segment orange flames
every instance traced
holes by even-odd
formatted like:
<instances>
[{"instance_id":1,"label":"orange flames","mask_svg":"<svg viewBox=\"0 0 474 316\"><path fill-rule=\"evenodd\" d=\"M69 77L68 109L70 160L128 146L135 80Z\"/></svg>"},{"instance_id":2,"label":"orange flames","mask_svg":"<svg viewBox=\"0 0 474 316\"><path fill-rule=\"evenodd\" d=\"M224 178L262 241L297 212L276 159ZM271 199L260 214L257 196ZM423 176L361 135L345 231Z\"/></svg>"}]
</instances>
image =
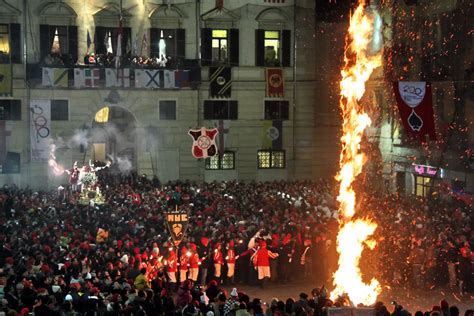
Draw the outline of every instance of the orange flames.
<instances>
[{"instance_id":1,"label":"orange flames","mask_svg":"<svg viewBox=\"0 0 474 316\"><path fill-rule=\"evenodd\" d=\"M367 14L363 3L360 4L351 17L349 31L344 60L345 66L341 72L342 78L340 85L341 92L340 105L343 115L343 124L342 149L340 157L340 170L336 177L340 184L339 194L337 198L340 204L341 217L340 222L340 229L337 239L337 250L339 254L339 266L334 276L333 282L335 287L331 294L332 300L342 295L347 294L351 302L356 305L361 303L365 305L373 304L381 291L380 284L376 279L372 279L369 284L363 283L359 263L360 258L365 245L372 249L376 243L368 239L374 232L377 225L366 219L360 219L354 220L356 196L351 184L360 173L367 157L359 150L364 130L371 124L371 120L365 112L359 102L365 92L365 84L375 68L381 65L381 54L371 54L369 47L372 39L373 29L373 18Z\"/></svg>"}]
</instances>

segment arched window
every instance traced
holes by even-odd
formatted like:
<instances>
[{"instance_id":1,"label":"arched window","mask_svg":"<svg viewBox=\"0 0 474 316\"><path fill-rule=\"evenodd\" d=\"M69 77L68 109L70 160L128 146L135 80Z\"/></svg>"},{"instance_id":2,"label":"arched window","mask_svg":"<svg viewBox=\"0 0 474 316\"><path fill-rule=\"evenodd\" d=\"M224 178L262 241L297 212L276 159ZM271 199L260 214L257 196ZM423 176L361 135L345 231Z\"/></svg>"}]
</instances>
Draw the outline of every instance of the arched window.
<instances>
[{"instance_id":1,"label":"arched window","mask_svg":"<svg viewBox=\"0 0 474 316\"><path fill-rule=\"evenodd\" d=\"M201 18L204 22L205 28L201 29L201 63L203 66L216 65L224 65L239 66L239 30L237 27L240 16L236 13L225 8L219 9L217 7L201 15Z\"/></svg>"},{"instance_id":2,"label":"arched window","mask_svg":"<svg viewBox=\"0 0 474 316\"><path fill-rule=\"evenodd\" d=\"M17 22L22 12L4 0L0 0L0 63L21 63L22 59L21 56L21 25Z\"/></svg>"},{"instance_id":3,"label":"arched window","mask_svg":"<svg viewBox=\"0 0 474 316\"><path fill-rule=\"evenodd\" d=\"M288 30L288 21L291 21L283 11L277 8L270 8L264 10L256 17L259 27L256 31L256 66L262 66L279 67L281 66L286 67L290 66L291 54L291 30Z\"/></svg>"},{"instance_id":4,"label":"arched window","mask_svg":"<svg viewBox=\"0 0 474 316\"><path fill-rule=\"evenodd\" d=\"M98 55L110 55L115 56L117 52L117 42L119 30L120 14L120 7L115 3L107 3L104 7L94 14L94 22L96 26L94 38L95 54ZM131 29L128 25L131 15L127 10L122 10L122 33L121 52L122 56L126 56L127 54L131 53L132 47Z\"/></svg>"},{"instance_id":5,"label":"arched window","mask_svg":"<svg viewBox=\"0 0 474 316\"><path fill-rule=\"evenodd\" d=\"M40 62L52 65L64 65L69 66L77 63L78 53L78 33L76 23L77 13L68 5L61 2L49 2L39 7L40 27Z\"/></svg>"}]
</instances>

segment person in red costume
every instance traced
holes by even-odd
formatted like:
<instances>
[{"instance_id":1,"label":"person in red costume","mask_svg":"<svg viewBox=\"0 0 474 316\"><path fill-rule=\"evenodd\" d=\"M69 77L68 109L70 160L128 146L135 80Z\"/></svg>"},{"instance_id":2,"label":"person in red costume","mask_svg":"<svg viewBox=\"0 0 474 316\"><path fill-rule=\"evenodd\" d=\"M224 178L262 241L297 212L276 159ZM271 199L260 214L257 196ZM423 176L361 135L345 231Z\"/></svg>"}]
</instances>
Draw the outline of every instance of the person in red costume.
<instances>
[{"instance_id":1,"label":"person in red costume","mask_svg":"<svg viewBox=\"0 0 474 316\"><path fill-rule=\"evenodd\" d=\"M185 246L182 246L179 260L180 279L180 283L183 283L187 278L188 267L189 257L190 254Z\"/></svg>"},{"instance_id":2,"label":"person in red costume","mask_svg":"<svg viewBox=\"0 0 474 316\"><path fill-rule=\"evenodd\" d=\"M190 264L188 278L196 283L198 278L200 261L199 255L197 251L197 247L196 244L192 243L190 245L190 252L191 254L189 258L189 266Z\"/></svg>"},{"instance_id":3,"label":"person in red costume","mask_svg":"<svg viewBox=\"0 0 474 316\"><path fill-rule=\"evenodd\" d=\"M227 277L230 283L234 285L234 276L235 268L236 256L234 248L234 241L230 240L228 244L227 257L226 255L227 267Z\"/></svg>"},{"instance_id":4,"label":"person in red costume","mask_svg":"<svg viewBox=\"0 0 474 316\"><path fill-rule=\"evenodd\" d=\"M221 269L223 262L223 258L221 250L221 244L218 242L215 247L214 251L214 255L213 258L215 271L214 276L218 279L222 278L221 277Z\"/></svg>"},{"instance_id":5,"label":"person in red costume","mask_svg":"<svg viewBox=\"0 0 474 316\"><path fill-rule=\"evenodd\" d=\"M173 247L170 247L168 256L166 260L167 270L167 275L170 285L170 289L175 289L176 283L177 283L176 274L178 266L178 260L176 252L175 252Z\"/></svg>"},{"instance_id":6,"label":"person in red costume","mask_svg":"<svg viewBox=\"0 0 474 316\"><path fill-rule=\"evenodd\" d=\"M261 283L262 289L267 281L271 276L270 271L270 258L274 259L278 257L278 253L274 253L267 249L267 245L265 241L259 241L259 248L255 254L253 255L252 260L257 269L258 273L258 279Z\"/></svg>"},{"instance_id":7,"label":"person in red costume","mask_svg":"<svg viewBox=\"0 0 474 316\"><path fill-rule=\"evenodd\" d=\"M64 171L69 174L69 184L70 182L72 192L77 192L79 188L78 182L79 180L80 169L77 166L77 161L75 161L72 168Z\"/></svg>"}]
</instances>

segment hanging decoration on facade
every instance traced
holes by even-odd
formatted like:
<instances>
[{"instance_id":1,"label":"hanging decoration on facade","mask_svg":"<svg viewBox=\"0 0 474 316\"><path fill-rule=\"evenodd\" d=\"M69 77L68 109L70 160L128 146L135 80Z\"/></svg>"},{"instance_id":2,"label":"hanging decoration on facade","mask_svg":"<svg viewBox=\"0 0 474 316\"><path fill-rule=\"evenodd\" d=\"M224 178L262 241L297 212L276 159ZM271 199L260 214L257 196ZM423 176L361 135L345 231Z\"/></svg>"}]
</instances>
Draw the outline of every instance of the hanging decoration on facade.
<instances>
[{"instance_id":1,"label":"hanging decoration on facade","mask_svg":"<svg viewBox=\"0 0 474 316\"><path fill-rule=\"evenodd\" d=\"M401 81L394 84L394 88L397 104L402 122L407 133L411 136L418 138L423 142L425 135L429 136L431 140L436 140L436 136L432 103L431 85L425 82L405 82Z\"/></svg>"},{"instance_id":2,"label":"hanging decoration on facade","mask_svg":"<svg viewBox=\"0 0 474 316\"><path fill-rule=\"evenodd\" d=\"M47 161L49 157L49 147L51 139L51 100L30 100L30 120L31 124L30 131L30 135L31 157L33 161Z\"/></svg>"},{"instance_id":3,"label":"hanging decoration on facade","mask_svg":"<svg viewBox=\"0 0 474 316\"><path fill-rule=\"evenodd\" d=\"M282 68L266 68L265 70L266 84L266 97L284 97L284 84L283 73Z\"/></svg>"},{"instance_id":4,"label":"hanging decoration on facade","mask_svg":"<svg viewBox=\"0 0 474 316\"><path fill-rule=\"evenodd\" d=\"M219 133L217 128L209 129L205 128L204 126L199 129L191 129L187 132L193 139L192 151L192 155L196 158L206 158L214 156L218 153L216 142L216 138Z\"/></svg>"},{"instance_id":5,"label":"hanging decoration on facade","mask_svg":"<svg viewBox=\"0 0 474 316\"><path fill-rule=\"evenodd\" d=\"M231 73L231 67L209 67L210 93L210 98L231 98L231 88L232 84Z\"/></svg>"}]
</instances>

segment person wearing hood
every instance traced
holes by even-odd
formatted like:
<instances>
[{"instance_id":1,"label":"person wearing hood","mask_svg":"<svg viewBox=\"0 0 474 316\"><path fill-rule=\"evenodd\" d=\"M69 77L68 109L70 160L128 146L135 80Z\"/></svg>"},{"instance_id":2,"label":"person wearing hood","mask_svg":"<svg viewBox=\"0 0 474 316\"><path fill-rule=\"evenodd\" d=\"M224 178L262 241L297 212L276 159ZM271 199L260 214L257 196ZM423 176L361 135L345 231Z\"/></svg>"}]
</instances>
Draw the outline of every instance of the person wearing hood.
<instances>
[{"instance_id":1,"label":"person wearing hood","mask_svg":"<svg viewBox=\"0 0 474 316\"><path fill-rule=\"evenodd\" d=\"M192 301L191 289L192 285L192 281L188 280L184 280L186 281L183 281L177 292L176 305L178 308L182 308L191 303Z\"/></svg>"},{"instance_id":2,"label":"person wearing hood","mask_svg":"<svg viewBox=\"0 0 474 316\"><path fill-rule=\"evenodd\" d=\"M225 259L226 259L227 263L227 278L230 283L230 284L234 284L234 276L235 268L236 256L234 248L234 241L230 240L228 244L227 255Z\"/></svg>"},{"instance_id":3,"label":"person wearing hood","mask_svg":"<svg viewBox=\"0 0 474 316\"><path fill-rule=\"evenodd\" d=\"M227 300L224 306L224 311L223 316L235 316L236 312L239 307L238 297L238 293L236 288L233 288L230 294L230 296Z\"/></svg>"},{"instance_id":4,"label":"person wearing hood","mask_svg":"<svg viewBox=\"0 0 474 316\"><path fill-rule=\"evenodd\" d=\"M274 253L267 249L267 245L265 241L260 241L259 246L260 247L257 251L252 257L252 261L257 268L258 274L258 279L261 283L262 288L264 288L266 281L271 278L270 269L270 258L274 259L278 257L278 253Z\"/></svg>"}]
</instances>

